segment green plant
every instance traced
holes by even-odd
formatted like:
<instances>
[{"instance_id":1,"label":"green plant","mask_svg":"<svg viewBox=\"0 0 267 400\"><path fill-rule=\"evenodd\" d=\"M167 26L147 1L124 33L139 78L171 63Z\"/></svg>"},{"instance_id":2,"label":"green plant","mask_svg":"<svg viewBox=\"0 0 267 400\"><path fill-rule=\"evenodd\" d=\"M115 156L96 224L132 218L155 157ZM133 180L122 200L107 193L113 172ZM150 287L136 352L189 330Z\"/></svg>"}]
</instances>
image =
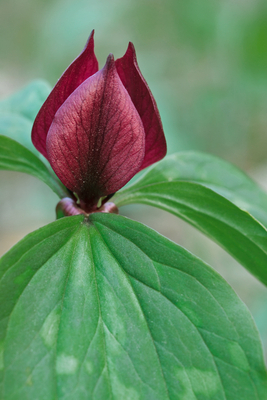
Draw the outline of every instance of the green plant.
<instances>
[{"instance_id":1,"label":"green plant","mask_svg":"<svg viewBox=\"0 0 267 400\"><path fill-rule=\"evenodd\" d=\"M57 212L58 220L30 234L0 259L1 314L0 323L1 360L0 365L1 380L0 395L2 400L29 399L114 399L118 400L211 399L267 399L267 378L259 335L248 309L220 275L198 258L146 226L116 214L118 208L125 204L141 203L164 209L188 222L218 243L263 283L267 285L267 195L243 173L233 166L215 157L197 152L178 153L159 161L165 154L165 142L159 115L153 98L139 71L131 44L124 57L115 63L110 56L104 69L98 72L91 36L84 51L65 73L42 107L36 119L38 109L49 93L45 84L37 81L0 105L0 124L3 130L0 139L0 169L24 172L41 179L60 197ZM2 110L14 121L25 128L16 140L1 122ZM135 173L150 165L149 169L134 183L124 189L119 190ZM34 120L33 141L52 166L29 143L29 128ZM79 69L88 63L89 69Z\"/></svg>"}]
</instances>

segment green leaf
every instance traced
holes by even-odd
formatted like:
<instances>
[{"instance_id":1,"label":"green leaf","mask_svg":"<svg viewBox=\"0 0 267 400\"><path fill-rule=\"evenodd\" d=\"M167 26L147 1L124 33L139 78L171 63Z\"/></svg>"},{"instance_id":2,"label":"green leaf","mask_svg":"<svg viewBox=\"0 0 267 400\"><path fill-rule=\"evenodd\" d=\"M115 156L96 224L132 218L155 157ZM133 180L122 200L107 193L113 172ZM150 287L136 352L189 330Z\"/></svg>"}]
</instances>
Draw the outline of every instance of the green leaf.
<instances>
[{"instance_id":1,"label":"green leaf","mask_svg":"<svg viewBox=\"0 0 267 400\"><path fill-rule=\"evenodd\" d=\"M1 309L0 338L3 350L2 363L2 398L6 400L37 399L83 400L87 399L106 400L177 400L215 399L240 400L263 399L267 390L267 380L259 337L253 321L246 307L229 286L215 271L188 252L141 224L116 215L96 213L86 219L82 216L63 218L29 235L6 254L0 261L0 283Z\"/></svg>"},{"instance_id":2,"label":"green leaf","mask_svg":"<svg viewBox=\"0 0 267 400\"><path fill-rule=\"evenodd\" d=\"M133 187L123 193L114 200L117 206L134 203L140 203L154 206L170 212L186 221L201 231L220 245L262 282L267 286L267 230L247 212L241 210L228 200L209 189L201 185L192 182L174 181L176 182L162 183L149 185L138 189Z\"/></svg>"},{"instance_id":3,"label":"green leaf","mask_svg":"<svg viewBox=\"0 0 267 400\"><path fill-rule=\"evenodd\" d=\"M264 225L267 226L267 194L250 178L242 171L233 165L215 156L199 152L190 151L173 154L161 161L147 170L133 186L134 190L153 184L164 182L183 181L188 181L198 183L211 189L229 200L243 210L247 211L257 219ZM130 186L129 188L118 193L115 198L120 202L120 195L124 196L132 191Z\"/></svg>"},{"instance_id":4,"label":"green leaf","mask_svg":"<svg viewBox=\"0 0 267 400\"><path fill-rule=\"evenodd\" d=\"M61 198L65 197L69 195L66 188L64 186L58 179L58 178L49 171L42 161L26 148L17 142L7 137L0 135L0 170L8 170L22 172L27 173L36 177L41 180L45 183Z\"/></svg>"},{"instance_id":5,"label":"green leaf","mask_svg":"<svg viewBox=\"0 0 267 400\"><path fill-rule=\"evenodd\" d=\"M220 245L235 258L254 275L266 285L267 281L267 232L265 227L245 210L248 210L265 222L267 216L267 196L253 181L235 167L214 157L198 153L182 153L168 157L154 166L134 184L116 194L113 198L114 203L119 207L126 204L139 203L150 205L166 210L183 219L201 231Z\"/></svg>"},{"instance_id":6,"label":"green leaf","mask_svg":"<svg viewBox=\"0 0 267 400\"><path fill-rule=\"evenodd\" d=\"M31 141L31 131L33 122L39 110L49 94L51 89L49 85L46 82L37 80L39 81L34 81L24 88L10 97L1 101L0 104L0 134L7 136L15 140L37 155L38 157L43 158L33 145Z\"/></svg>"}]
</instances>

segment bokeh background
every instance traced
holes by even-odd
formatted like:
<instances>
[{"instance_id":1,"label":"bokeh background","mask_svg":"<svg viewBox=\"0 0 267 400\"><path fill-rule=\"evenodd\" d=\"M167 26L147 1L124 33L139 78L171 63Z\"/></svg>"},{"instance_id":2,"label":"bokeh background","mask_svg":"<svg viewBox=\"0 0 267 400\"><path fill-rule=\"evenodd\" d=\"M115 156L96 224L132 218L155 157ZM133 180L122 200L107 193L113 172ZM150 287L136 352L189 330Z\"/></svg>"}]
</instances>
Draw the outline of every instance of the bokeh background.
<instances>
[{"instance_id":1,"label":"bokeh background","mask_svg":"<svg viewBox=\"0 0 267 400\"><path fill-rule=\"evenodd\" d=\"M102 67L110 51L118 58L123 55L130 40L135 44L140 67L158 103L168 143L169 153L186 150L200 150L217 155L244 169L262 185L267 186L267 0L126 0L0 0L0 100L25 86L34 79L43 78L53 85L64 70L82 49L91 30L95 29L96 53ZM267 350L267 290L220 248L184 222L164 212L139 206L122 208L123 214L147 224L204 259L222 274L248 306L253 315ZM56 196L42 183L32 177L17 173L0 171L0 255L29 232L55 219Z\"/></svg>"}]
</instances>

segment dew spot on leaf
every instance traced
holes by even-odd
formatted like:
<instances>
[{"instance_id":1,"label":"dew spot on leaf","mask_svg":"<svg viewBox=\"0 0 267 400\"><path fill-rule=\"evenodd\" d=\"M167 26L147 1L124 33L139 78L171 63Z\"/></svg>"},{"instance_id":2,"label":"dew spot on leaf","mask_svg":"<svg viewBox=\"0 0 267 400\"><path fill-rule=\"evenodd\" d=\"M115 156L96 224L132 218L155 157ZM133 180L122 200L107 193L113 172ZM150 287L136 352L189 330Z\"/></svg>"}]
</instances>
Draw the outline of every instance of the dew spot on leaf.
<instances>
[{"instance_id":1,"label":"dew spot on leaf","mask_svg":"<svg viewBox=\"0 0 267 400\"><path fill-rule=\"evenodd\" d=\"M45 321L41 331L40 330L40 334L43 339L46 346L50 348L56 343L58 328L60 320L60 306L57 306L47 317Z\"/></svg>"},{"instance_id":2,"label":"dew spot on leaf","mask_svg":"<svg viewBox=\"0 0 267 400\"><path fill-rule=\"evenodd\" d=\"M94 369L92 362L88 361L86 361L85 364L86 371L90 374L92 374L92 373Z\"/></svg>"},{"instance_id":3,"label":"dew spot on leaf","mask_svg":"<svg viewBox=\"0 0 267 400\"><path fill-rule=\"evenodd\" d=\"M136 400L140 400L140 396L136 390L132 387L128 387L115 376L113 378L113 385L115 396L115 398L119 399Z\"/></svg>"},{"instance_id":4,"label":"dew spot on leaf","mask_svg":"<svg viewBox=\"0 0 267 400\"><path fill-rule=\"evenodd\" d=\"M230 343L229 343L228 347L230 355L232 360L232 364L241 369L245 371L249 371L249 364L246 356L243 350L238 343L234 342Z\"/></svg>"},{"instance_id":5,"label":"dew spot on leaf","mask_svg":"<svg viewBox=\"0 0 267 400\"><path fill-rule=\"evenodd\" d=\"M216 393L220 391L220 383L217 376L214 372L210 371L201 370L196 368L186 368L184 369L178 369L176 373L177 378L181 387L181 400L196 400L196 398L202 398L202 396L206 396L203 398L212 398Z\"/></svg>"},{"instance_id":6,"label":"dew spot on leaf","mask_svg":"<svg viewBox=\"0 0 267 400\"><path fill-rule=\"evenodd\" d=\"M32 374L30 374L27 379L26 381L26 385L28 386L32 386L33 384L32 378Z\"/></svg>"},{"instance_id":7,"label":"dew spot on leaf","mask_svg":"<svg viewBox=\"0 0 267 400\"><path fill-rule=\"evenodd\" d=\"M62 354L57 358L56 366L56 370L58 374L66 375L70 375L75 373L77 369L78 365L78 361L74 356L70 356Z\"/></svg>"},{"instance_id":8,"label":"dew spot on leaf","mask_svg":"<svg viewBox=\"0 0 267 400\"><path fill-rule=\"evenodd\" d=\"M219 378L215 373L211 371L207 371L194 368L188 368L186 371L190 379L190 380L193 384L195 393L199 395L203 395L208 397L206 398L212 398L213 395L220 389L220 385Z\"/></svg>"}]
</instances>

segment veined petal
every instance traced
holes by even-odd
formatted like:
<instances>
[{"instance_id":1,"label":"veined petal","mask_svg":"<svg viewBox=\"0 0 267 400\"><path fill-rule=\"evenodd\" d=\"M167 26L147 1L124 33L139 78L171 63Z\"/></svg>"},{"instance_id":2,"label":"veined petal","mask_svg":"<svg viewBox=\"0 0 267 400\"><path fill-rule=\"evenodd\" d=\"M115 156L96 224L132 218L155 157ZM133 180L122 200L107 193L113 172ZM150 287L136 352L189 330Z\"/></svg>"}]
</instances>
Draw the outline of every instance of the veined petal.
<instances>
[{"instance_id":1,"label":"veined petal","mask_svg":"<svg viewBox=\"0 0 267 400\"><path fill-rule=\"evenodd\" d=\"M158 161L166 155L166 142L160 117L155 100L146 82L141 73L137 62L135 50L133 44L130 42L125 55L121 58L116 60L115 64L119 75L122 82L129 94L140 116L144 126L146 136L145 155L143 162L139 170L141 170Z\"/></svg>"},{"instance_id":2,"label":"veined petal","mask_svg":"<svg viewBox=\"0 0 267 400\"><path fill-rule=\"evenodd\" d=\"M92 31L90 36L83 51L70 65L58 81L40 110L35 120L32 131L32 141L38 151L42 153L47 159L46 144L46 140L47 134L56 112L73 91L83 82L98 71L98 62L94 53L94 31Z\"/></svg>"},{"instance_id":3,"label":"veined petal","mask_svg":"<svg viewBox=\"0 0 267 400\"><path fill-rule=\"evenodd\" d=\"M52 123L47 138L47 149L48 159L55 172L64 185L73 192L78 194L82 208L88 212L95 208L99 198L114 193L127 183L139 170L144 158L145 140L145 133L141 119L118 75L112 54L110 55L104 68L89 78L75 90L58 110Z\"/></svg>"}]
</instances>

